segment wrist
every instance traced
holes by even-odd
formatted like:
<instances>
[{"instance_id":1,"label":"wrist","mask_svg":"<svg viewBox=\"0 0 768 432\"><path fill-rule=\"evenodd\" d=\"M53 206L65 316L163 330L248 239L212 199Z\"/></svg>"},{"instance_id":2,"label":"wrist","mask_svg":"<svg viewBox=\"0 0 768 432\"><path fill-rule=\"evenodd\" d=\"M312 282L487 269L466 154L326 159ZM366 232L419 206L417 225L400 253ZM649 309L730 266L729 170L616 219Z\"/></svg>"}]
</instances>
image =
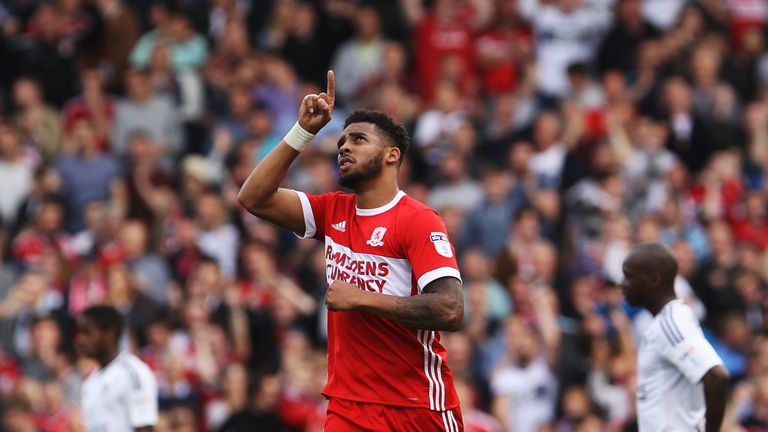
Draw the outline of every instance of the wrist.
<instances>
[{"instance_id":1,"label":"wrist","mask_svg":"<svg viewBox=\"0 0 768 432\"><path fill-rule=\"evenodd\" d=\"M292 128L285 136L283 139L284 142L297 151L301 152L305 145L314 139L315 134L311 133L305 130L297 121Z\"/></svg>"},{"instance_id":2,"label":"wrist","mask_svg":"<svg viewBox=\"0 0 768 432\"><path fill-rule=\"evenodd\" d=\"M353 310L368 310L369 305L370 293L367 291L360 290L358 289L353 299Z\"/></svg>"}]
</instances>

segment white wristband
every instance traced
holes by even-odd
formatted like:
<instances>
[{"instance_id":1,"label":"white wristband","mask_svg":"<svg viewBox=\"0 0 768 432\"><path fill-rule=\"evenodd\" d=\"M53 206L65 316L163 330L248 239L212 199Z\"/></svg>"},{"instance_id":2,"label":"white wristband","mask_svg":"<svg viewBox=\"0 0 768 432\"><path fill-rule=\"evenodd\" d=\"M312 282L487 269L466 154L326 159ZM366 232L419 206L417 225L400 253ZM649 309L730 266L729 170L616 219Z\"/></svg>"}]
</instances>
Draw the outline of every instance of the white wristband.
<instances>
[{"instance_id":1,"label":"white wristband","mask_svg":"<svg viewBox=\"0 0 768 432\"><path fill-rule=\"evenodd\" d=\"M301 152L305 145L314 139L315 135L307 131L300 126L297 121L290 131L284 136L283 140L291 147L297 151Z\"/></svg>"}]
</instances>

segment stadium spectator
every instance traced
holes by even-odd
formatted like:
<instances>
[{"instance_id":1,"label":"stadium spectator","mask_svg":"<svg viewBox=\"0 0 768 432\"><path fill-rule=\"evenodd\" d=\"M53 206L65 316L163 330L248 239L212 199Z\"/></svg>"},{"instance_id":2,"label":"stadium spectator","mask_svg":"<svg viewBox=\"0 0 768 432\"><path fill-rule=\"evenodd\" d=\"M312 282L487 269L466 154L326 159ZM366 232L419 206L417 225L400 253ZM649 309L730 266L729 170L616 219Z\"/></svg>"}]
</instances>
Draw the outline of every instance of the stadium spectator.
<instances>
[{"instance_id":1,"label":"stadium spectator","mask_svg":"<svg viewBox=\"0 0 768 432\"><path fill-rule=\"evenodd\" d=\"M277 0L266 1L202 0L59 0L51 2L0 1L0 416L6 429L63 428L86 374L92 364L74 351L75 322L87 307L104 301L117 306L129 324L120 346L142 355L164 387L164 402L156 430L322 430L327 407L319 395L325 379L328 336L325 247L296 237L247 212L236 197L255 165L274 149L296 120L296 107L305 93L319 93L332 63L339 77L347 66L377 65L363 79L339 79L356 90L286 174L285 187L319 194L338 191L338 141L348 109L379 109L403 124L414 142L398 174L398 185L410 197L424 202L436 196L462 272L467 316L462 331L444 337L461 402L466 430L495 430L494 391L510 383L492 376L507 349L499 328L510 318L542 330L536 314L541 292L555 317L560 357L547 368L559 387L548 406L556 407L540 430L634 430L639 331L653 318L621 302L622 263L634 243L656 241L672 248L679 265L673 291L693 312L733 375L724 431L764 429L765 332L768 327L768 220L768 43L764 0L402 0L398 2ZM59 349L30 354L32 346L58 332Z\"/></svg>"},{"instance_id":2,"label":"stadium spectator","mask_svg":"<svg viewBox=\"0 0 768 432\"><path fill-rule=\"evenodd\" d=\"M163 161L164 166L170 169L173 165L175 158L181 153L184 138L178 111L170 96L156 93L153 89L148 71L133 69L126 73L126 92L128 97L118 100L114 120L115 124L110 141L114 154L123 156L128 150L130 136L137 130L145 131L151 138L157 142L158 157Z\"/></svg>"}]
</instances>

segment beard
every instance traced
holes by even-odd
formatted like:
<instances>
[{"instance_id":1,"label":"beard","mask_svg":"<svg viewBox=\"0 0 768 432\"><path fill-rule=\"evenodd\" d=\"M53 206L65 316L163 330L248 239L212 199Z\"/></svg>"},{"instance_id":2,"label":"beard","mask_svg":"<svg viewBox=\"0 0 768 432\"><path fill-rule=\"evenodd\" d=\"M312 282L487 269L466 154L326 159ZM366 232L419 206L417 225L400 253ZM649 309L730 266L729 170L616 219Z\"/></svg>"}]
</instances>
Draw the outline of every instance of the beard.
<instances>
[{"instance_id":1,"label":"beard","mask_svg":"<svg viewBox=\"0 0 768 432\"><path fill-rule=\"evenodd\" d=\"M363 183L379 176L383 169L383 154L375 157L370 160L358 169L346 174L340 174L338 182L340 186L355 190L359 186Z\"/></svg>"}]
</instances>

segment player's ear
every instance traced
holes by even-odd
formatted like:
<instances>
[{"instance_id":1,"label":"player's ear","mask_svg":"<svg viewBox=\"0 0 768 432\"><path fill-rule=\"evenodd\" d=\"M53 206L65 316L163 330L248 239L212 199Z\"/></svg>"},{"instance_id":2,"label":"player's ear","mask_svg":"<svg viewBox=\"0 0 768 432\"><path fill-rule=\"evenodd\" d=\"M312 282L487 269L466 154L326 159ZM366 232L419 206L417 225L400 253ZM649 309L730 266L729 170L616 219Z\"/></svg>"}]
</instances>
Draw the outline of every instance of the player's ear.
<instances>
[{"instance_id":1,"label":"player's ear","mask_svg":"<svg viewBox=\"0 0 768 432\"><path fill-rule=\"evenodd\" d=\"M388 164L397 165L399 162L401 153L399 147L393 146L387 149L385 158L385 162Z\"/></svg>"}]
</instances>

